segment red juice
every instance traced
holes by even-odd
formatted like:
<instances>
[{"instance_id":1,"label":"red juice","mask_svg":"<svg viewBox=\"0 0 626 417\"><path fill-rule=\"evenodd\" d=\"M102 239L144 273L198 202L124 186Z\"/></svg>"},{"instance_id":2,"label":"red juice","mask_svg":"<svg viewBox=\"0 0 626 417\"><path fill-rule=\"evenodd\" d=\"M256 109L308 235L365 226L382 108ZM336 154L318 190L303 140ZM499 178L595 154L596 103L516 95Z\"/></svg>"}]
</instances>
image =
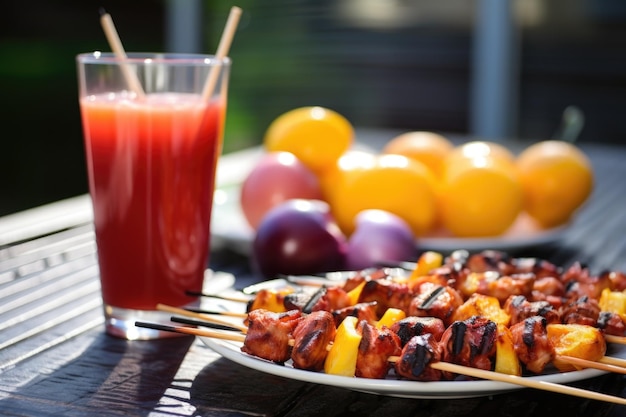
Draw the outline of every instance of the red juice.
<instances>
[{"instance_id":1,"label":"red juice","mask_svg":"<svg viewBox=\"0 0 626 417\"><path fill-rule=\"evenodd\" d=\"M216 163L220 152L225 106L223 102L203 102L199 95L166 93L148 95L144 101L131 99L124 92L82 97L80 102L86 149L90 191L94 208L94 217L103 299L106 305L127 309L154 310L158 303L180 306L195 299L184 294L186 290L200 291L202 285L209 252L210 222Z\"/></svg>"}]
</instances>

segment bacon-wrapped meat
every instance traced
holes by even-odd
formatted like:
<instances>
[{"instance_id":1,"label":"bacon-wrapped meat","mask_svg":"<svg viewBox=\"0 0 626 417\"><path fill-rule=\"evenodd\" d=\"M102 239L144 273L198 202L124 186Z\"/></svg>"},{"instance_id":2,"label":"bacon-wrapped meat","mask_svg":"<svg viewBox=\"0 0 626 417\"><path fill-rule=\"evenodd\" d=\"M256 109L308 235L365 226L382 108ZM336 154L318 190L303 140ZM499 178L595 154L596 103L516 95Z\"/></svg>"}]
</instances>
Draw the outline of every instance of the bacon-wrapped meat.
<instances>
[{"instance_id":1,"label":"bacon-wrapped meat","mask_svg":"<svg viewBox=\"0 0 626 417\"><path fill-rule=\"evenodd\" d=\"M301 312L297 310L292 310L282 313L276 313L261 309L250 311L247 318L248 328L244 343L241 349L244 352L264 359L278 363L283 363L291 357L291 347L289 342L293 338L292 334L302 318Z\"/></svg>"}]
</instances>

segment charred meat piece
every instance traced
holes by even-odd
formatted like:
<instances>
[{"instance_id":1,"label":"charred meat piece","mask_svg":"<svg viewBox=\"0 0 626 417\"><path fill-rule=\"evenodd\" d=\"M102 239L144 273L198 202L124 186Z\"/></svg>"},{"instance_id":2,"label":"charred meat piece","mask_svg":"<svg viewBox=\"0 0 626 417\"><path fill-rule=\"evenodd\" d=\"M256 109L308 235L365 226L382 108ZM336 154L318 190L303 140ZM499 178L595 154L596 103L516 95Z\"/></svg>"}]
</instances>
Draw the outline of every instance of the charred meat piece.
<instances>
[{"instance_id":1,"label":"charred meat piece","mask_svg":"<svg viewBox=\"0 0 626 417\"><path fill-rule=\"evenodd\" d=\"M445 325L441 319L433 317L423 317L409 316L395 323L391 326L391 330L398 335L402 346L404 346L412 337L430 333L436 341L439 341L445 330Z\"/></svg>"},{"instance_id":2,"label":"charred meat piece","mask_svg":"<svg viewBox=\"0 0 626 417\"><path fill-rule=\"evenodd\" d=\"M535 316L541 316L545 318L548 324L555 323L560 323L561 319L558 311L547 301L537 301L531 302L527 300L525 296L522 295L510 296L504 304L503 308L507 314L511 317L510 325L513 325L523 321L527 318Z\"/></svg>"},{"instance_id":3,"label":"charred meat piece","mask_svg":"<svg viewBox=\"0 0 626 417\"><path fill-rule=\"evenodd\" d=\"M442 266L435 268L428 272L428 274L418 277L412 277L409 283L410 289L415 292L419 292L421 285L425 283L432 283L444 286L450 286L454 288L456 286L459 273L448 265L442 265Z\"/></svg>"},{"instance_id":4,"label":"charred meat piece","mask_svg":"<svg viewBox=\"0 0 626 417\"><path fill-rule=\"evenodd\" d=\"M537 301L541 300L551 302L554 306L556 300L557 304L561 298L565 296L566 287L557 277L540 277L542 278L537 278L533 284L532 295L532 300Z\"/></svg>"},{"instance_id":5,"label":"charred meat piece","mask_svg":"<svg viewBox=\"0 0 626 417\"><path fill-rule=\"evenodd\" d=\"M358 303L352 306L347 307L340 309L332 311L333 316L336 324L337 328L346 317L351 316L357 317L359 321L364 320L370 323L374 323L378 319L377 310L377 302L368 302L366 303Z\"/></svg>"},{"instance_id":6,"label":"charred meat piece","mask_svg":"<svg viewBox=\"0 0 626 417\"><path fill-rule=\"evenodd\" d=\"M357 271L346 279L344 284L342 288L346 291L349 291L355 288L359 285L364 281L380 280L389 278L389 274L390 270L387 268L368 268L363 270Z\"/></svg>"},{"instance_id":7,"label":"charred meat piece","mask_svg":"<svg viewBox=\"0 0 626 417\"><path fill-rule=\"evenodd\" d=\"M406 284L395 282L388 280L367 281L360 294L358 302L360 303L373 301L377 303L377 314L380 318L388 308L396 308L401 310L407 312L410 304L415 294Z\"/></svg>"},{"instance_id":8,"label":"charred meat piece","mask_svg":"<svg viewBox=\"0 0 626 417\"><path fill-rule=\"evenodd\" d=\"M612 312L606 312L604 311L599 314L596 327L603 331L604 333L612 335L620 336L624 336L624 332L626 331L626 327L620 315Z\"/></svg>"},{"instance_id":9,"label":"charred meat piece","mask_svg":"<svg viewBox=\"0 0 626 417\"><path fill-rule=\"evenodd\" d=\"M547 322L545 318L540 316L525 318L527 319L510 327L515 350L520 361L528 371L539 374L554 359L555 355L553 347L549 341L547 334Z\"/></svg>"},{"instance_id":10,"label":"charred meat piece","mask_svg":"<svg viewBox=\"0 0 626 417\"><path fill-rule=\"evenodd\" d=\"M303 317L293 332L293 338L294 342L291 356L294 368L317 371L322 370L328 351L327 347L334 339L336 332L336 328L333 316L330 312L324 311L317 311Z\"/></svg>"},{"instance_id":11,"label":"charred meat piece","mask_svg":"<svg viewBox=\"0 0 626 417\"><path fill-rule=\"evenodd\" d=\"M283 302L286 310L298 310L302 311L305 306L312 298L314 294L301 290L296 292L285 295Z\"/></svg>"},{"instance_id":12,"label":"charred meat piece","mask_svg":"<svg viewBox=\"0 0 626 417\"><path fill-rule=\"evenodd\" d=\"M492 370L494 366L496 348L497 324L491 320L478 316L474 316L466 320L455 322L447 328L442 337L440 342L443 350L443 359L444 361L485 370Z\"/></svg>"},{"instance_id":13,"label":"charred meat piece","mask_svg":"<svg viewBox=\"0 0 626 417\"><path fill-rule=\"evenodd\" d=\"M349 306L351 302L346 291L340 287L327 287L323 286L312 293L310 292L300 291L288 294L284 298L284 305L287 310L296 309L300 310L304 313L308 314L314 311L331 311Z\"/></svg>"},{"instance_id":14,"label":"charred meat piece","mask_svg":"<svg viewBox=\"0 0 626 417\"><path fill-rule=\"evenodd\" d=\"M366 378L376 378L380 379L385 378L390 368L389 357L399 355L401 351L400 341L397 335L387 328L382 329L378 329L366 321L363 320L359 322L358 329L362 336L358 349L355 376Z\"/></svg>"},{"instance_id":15,"label":"charred meat piece","mask_svg":"<svg viewBox=\"0 0 626 417\"><path fill-rule=\"evenodd\" d=\"M467 260L465 267L471 272L478 272L495 271L502 272L504 266L510 262L511 258L507 253L501 251L491 250L486 250L479 253L470 255Z\"/></svg>"},{"instance_id":16,"label":"charred meat piece","mask_svg":"<svg viewBox=\"0 0 626 417\"><path fill-rule=\"evenodd\" d=\"M447 286L442 286L431 283L424 283L420 288L420 293L414 297L409 306L407 316L430 317L435 317L440 319L447 325L449 325L455 310L464 303L460 294L454 288Z\"/></svg>"},{"instance_id":17,"label":"charred meat piece","mask_svg":"<svg viewBox=\"0 0 626 417\"><path fill-rule=\"evenodd\" d=\"M442 372L429 366L430 363L440 361L442 357L442 350L440 345L435 339L432 334L422 334L424 335L414 336L406 343L401 352L400 357L395 363L394 367L397 374L412 380L427 381L438 381L442 379Z\"/></svg>"},{"instance_id":18,"label":"charred meat piece","mask_svg":"<svg viewBox=\"0 0 626 417\"><path fill-rule=\"evenodd\" d=\"M488 289L486 294L497 298L502 304L512 295L523 295L529 297L531 296L535 280L535 275L531 273L517 273L519 274L514 274L502 276L495 280L488 283Z\"/></svg>"},{"instance_id":19,"label":"charred meat piece","mask_svg":"<svg viewBox=\"0 0 626 417\"><path fill-rule=\"evenodd\" d=\"M597 299L592 299L586 296L583 296L574 301L565 304L561 310L561 320L563 324L581 324L595 326L599 317L600 309Z\"/></svg>"},{"instance_id":20,"label":"charred meat piece","mask_svg":"<svg viewBox=\"0 0 626 417\"><path fill-rule=\"evenodd\" d=\"M457 288L461 294L467 298L476 293L497 298L502 305L511 295L520 295L531 296L535 278L534 274L530 273L503 275L498 271L486 271L482 272L473 272L469 273L460 280Z\"/></svg>"},{"instance_id":21,"label":"charred meat piece","mask_svg":"<svg viewBox=\"0 0 626 417\"><path fill-rule=\"evenodd\" d=\"M598 276L595 276L591 274L588 268L577 262L576 262L567 269L562 275L562 280L566 286L566 296L569 298L579 298L585 296L590 298L599 299L604 288L609 288L613 285L608 274L602 274Z\"/></svg>"},{"instance_id":22,"label":"charred meat piece","mask_svg":"<svg viewBox=\"0 0 626 417\"><path fill-rule=\"evenodd\" d=\"M519 273L531 273L535 275L536 279L540 279L548 277L557 278L561 275L561 268L548 261L537 258L530 258L512 258L510 264L512 269L508 274Z\"/></svg>"},{"instance_id":23,"label":"charred meat piece","mask_svg":"<svg viewBox=\"0 0 626 417\"><path fill-rule=\"evenodd\" d=\"M310 311L317 311L322 310L327 311L331 311L347 307L351 305L351 300L349 299L348 292L342 288L337 286L333 287L328 287L324 294L318 302L310 307ZM307 311L303 311L306 313Z\"/></svg>"},{"instance_id":24,"label":"charred meat piece","mask_svg":"<svg viewBox=\"0 0 626 417\"><path fill-rule=\"evenodd\" d=\"M601 279L605 277L603 276L607 276L611 284L611 290L616 291L622 291L626 290L626 273L618 271L605 271L600 274Z\"/></svg>"},{"instance_id":25,"label":"charred meat piece","mask_svg":"<svg viewBox=\"0 0 626 417\"><path fill-rule=\"evenodd\" d=\"M241 349L244 352L264 359L278 363L283 363L291 357L291 347L288 342L292 339L292 333L301 320L303 314L298 310L292 310L282 313L276 313L261 309L257 309L250 312L247 319L248 325L248 331L245 338L244 344Z\"/></svg>"}]
</instances>

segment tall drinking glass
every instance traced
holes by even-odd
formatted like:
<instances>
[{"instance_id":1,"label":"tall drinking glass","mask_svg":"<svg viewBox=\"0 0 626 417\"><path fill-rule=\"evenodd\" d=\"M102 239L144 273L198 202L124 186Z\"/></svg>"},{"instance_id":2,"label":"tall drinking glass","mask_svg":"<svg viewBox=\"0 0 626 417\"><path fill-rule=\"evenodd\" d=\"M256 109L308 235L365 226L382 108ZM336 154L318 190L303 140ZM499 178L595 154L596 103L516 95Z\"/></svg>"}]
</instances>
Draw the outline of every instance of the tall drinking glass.
<instances>
[{"instance_id":1,"label":"tall drinking glass","mask_svg":"<svg viewBox=\"0 0 626 417\"><path fill-rule=\"evenodd\" d=\"M106 327L108 334L129 339L150 339L164 337L174 334L135 326L134 321L169 322L169 315L156 310L157 303L180 307L198 300L185 292L201 290L209 256L210 222L217 160L221 151L230 60L201 55L173 54L128 54L127 59L119 59L111 54L95 52L78 56L79 97L86 153L90 193L93 205L98 258ZM214 88L204 88L209 78Z\"/></svg>"}]
</instances>

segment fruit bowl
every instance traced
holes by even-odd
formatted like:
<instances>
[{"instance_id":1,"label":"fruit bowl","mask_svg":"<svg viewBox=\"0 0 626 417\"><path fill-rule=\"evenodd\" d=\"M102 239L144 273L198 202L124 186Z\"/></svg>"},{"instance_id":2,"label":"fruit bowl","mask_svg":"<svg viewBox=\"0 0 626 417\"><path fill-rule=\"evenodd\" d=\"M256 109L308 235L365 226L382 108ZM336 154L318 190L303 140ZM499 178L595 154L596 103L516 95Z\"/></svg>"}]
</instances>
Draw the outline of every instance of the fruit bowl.
<instances>
[{"instance_id":1,"label":"fruit bowl","mask_svg":"<svg viewBox=\"0 0 626 417\"><path fill-rule=\"evenodd\" d=\"M508 231L502 235L495 237L467 238L454 237L447 232L439 231L416 240L416 244L420 250L432 250L446 252L461 248L472 251L477 251L487 249L495 249L512 251L534 246L550 244L558 241L568 228L567 224L558 227L547 229L542 229L526 214L522 213ZM218 185L212 218L211 233L212 245L223 246L249 256L254 236L254 231L246 221L239 202L240 184L232 183L225 185Z\"/></svg>"}]
</instances>

